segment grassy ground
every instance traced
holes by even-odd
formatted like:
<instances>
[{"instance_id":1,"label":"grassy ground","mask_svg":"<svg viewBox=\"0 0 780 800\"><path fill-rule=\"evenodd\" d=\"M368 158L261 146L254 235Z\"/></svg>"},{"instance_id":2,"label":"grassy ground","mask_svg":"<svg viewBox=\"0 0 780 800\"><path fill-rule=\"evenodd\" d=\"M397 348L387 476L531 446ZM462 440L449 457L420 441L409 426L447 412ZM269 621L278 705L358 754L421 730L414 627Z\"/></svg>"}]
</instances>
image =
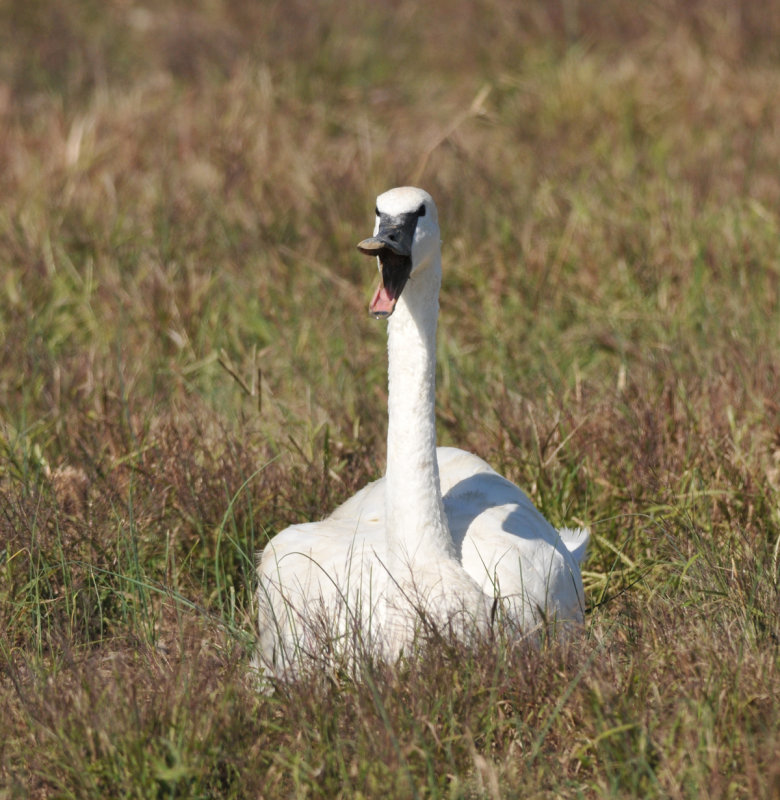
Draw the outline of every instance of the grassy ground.
<instances>
[{"instance_id":1,"label":"grassy ground","mask_svg":"<svg viewBox=\"0 0 780 800\"><path fill-rule=\"evenodd\" d=\"M605 3L442 0L438 3L288 3L7 0L0 15L0 798L209 797L780 797L780 314L780 3ZM553 522L590 525L593 539L585 576L590 611L586 639L569 650L442 646L394 669L377 665L358 684L341 675L317 676L261 697L246 679L253 638L253 554L275 531L294 521L318 518L383 469L385 424L385 328L365 313L374 274L353 246L371 230L375 194L407 181L425 186L437 198L445 237L438 404L440 440L476 451L526 489Z\"/></svg>"}]
</instances>

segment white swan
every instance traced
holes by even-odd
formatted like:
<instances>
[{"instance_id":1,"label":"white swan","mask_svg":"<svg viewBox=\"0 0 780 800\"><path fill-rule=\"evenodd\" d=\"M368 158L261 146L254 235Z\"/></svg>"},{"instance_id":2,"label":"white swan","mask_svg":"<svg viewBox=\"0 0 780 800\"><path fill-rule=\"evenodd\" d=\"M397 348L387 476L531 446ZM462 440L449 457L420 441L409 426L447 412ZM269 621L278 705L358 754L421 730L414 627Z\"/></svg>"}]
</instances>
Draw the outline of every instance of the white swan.
<instances>
[{"instance_id":1,"label":"white swan","mask_svg":"<svg viewBox=\"0 0 780 800\"><path fill-rule=\"evenodd\" d=\"M266 673L280 674L295 670L300 660L314 654L324 641L347 652L362 643L390 660L409 647L420 627L430 623L465 637L472 630L486 630L500 603L503 617L526 633L545 623L556 622L559 632L583 621L583 592L579 565L589 539L587 530L554 530L520 489L499 475L481 459L462 450L436 447L435 412L435 351L441 269L440 234L435 203L424 190L402 186L378 196L374 236L357 245L362 252L377 256L381 280L369 306L375 318L391 317L388 324L389 416L386 477L366 486L323 521L290 526L271 540L263 552L258 565L259 661Z\"/></svg>"}]
</instances>

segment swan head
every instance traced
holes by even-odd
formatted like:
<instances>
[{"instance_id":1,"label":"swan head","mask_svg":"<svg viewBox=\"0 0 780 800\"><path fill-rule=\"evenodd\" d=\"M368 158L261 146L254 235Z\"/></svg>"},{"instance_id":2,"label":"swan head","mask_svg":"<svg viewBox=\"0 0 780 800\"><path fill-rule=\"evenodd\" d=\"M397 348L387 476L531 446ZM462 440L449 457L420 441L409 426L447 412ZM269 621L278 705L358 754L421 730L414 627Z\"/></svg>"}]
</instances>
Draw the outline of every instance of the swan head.
<instances>
[{"instance_id":1,"label":"swan head","mask_svg":"<svg viewBox=\"0 0 780 800\"><path fill-rule=\"evenodd\" d=\"M388 318L392 313L410 276L433 263L440 247L440 236L436 206L430 194L416 187L398 187L383 193L377 198L375 227L373 236L360 242L357 246L362 253L376 257L380 276L380 283L371 300L369 311L376 318Z\"/></svg>"}]
</instances>

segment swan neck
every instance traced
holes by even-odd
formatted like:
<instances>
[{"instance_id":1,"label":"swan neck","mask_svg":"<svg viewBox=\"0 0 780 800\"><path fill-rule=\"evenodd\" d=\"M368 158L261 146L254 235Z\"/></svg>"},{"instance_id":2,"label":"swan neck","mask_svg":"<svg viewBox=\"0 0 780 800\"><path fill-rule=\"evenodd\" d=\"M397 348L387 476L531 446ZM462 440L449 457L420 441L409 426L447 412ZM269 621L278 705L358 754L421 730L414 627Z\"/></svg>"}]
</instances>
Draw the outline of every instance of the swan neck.
<instances>
[{"instance_id":1,"label":"swan neck","mask_svg":"<svg viewBox=\"0 0 780 800\"><path fill-rule=\"evenodd\" d=\"M388 337L389 377L388 400L389 414L386 487L388 542L391 554L408 562L452 555L454 550L443 507L436 452L435 396L436 338L441 271L439 261L413 274L389 322Z\"/></svg>"}]
</instances>

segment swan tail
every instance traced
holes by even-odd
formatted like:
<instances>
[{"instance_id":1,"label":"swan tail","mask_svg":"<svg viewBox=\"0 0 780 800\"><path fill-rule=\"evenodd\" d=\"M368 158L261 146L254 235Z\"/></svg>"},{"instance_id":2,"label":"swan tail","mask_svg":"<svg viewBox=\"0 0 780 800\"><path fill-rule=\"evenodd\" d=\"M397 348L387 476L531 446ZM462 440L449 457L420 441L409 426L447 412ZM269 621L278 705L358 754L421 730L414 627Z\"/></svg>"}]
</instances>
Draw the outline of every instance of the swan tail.
<instances>
[{"instance_id":1,"label":"swan tail","mask_svg":"<svg viewBox=\"0 0 780 800\"><path fill-rule=\"evenodd\" d=\"M558 533L562 542L578 564L581 564L584 559L590 536L590 532L588 528L560 528Z\"/></svg>"}]
</instances>

